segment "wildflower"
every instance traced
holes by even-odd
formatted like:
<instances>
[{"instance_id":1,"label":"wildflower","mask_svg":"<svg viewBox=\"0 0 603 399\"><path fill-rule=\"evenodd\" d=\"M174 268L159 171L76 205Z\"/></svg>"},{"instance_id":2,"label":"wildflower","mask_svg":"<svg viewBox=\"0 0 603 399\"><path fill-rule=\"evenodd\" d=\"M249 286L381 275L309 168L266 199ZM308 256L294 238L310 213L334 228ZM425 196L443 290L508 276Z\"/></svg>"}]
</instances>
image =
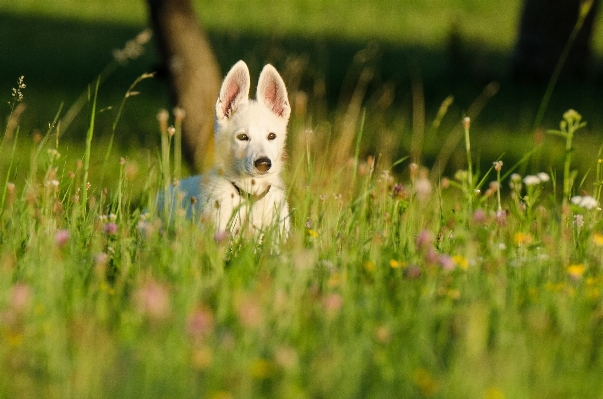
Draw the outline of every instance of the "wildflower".
<instances>
[{"instance_id":1,"label":"wildflower","mask_svg":"<svg viewBox=\"0 0 603 399\"><path fill-rule=\"evenodd\" d=\"M214 237L214 241L218 244L228 240L228 239L230 235L229 231L225 230L223 230L215 233L213 239Z\"/></svg>"},{"instance_id":2,"label":"wildflower","mask_svg":"<svg viewBox=\"0 0 603 399\"><path fill-rule=\"evenodd\" d=\"M468 176L468 172L465 170L457 170L459 171L455 172L454 179L460 182L462 182L466 181Z\"/></svg>"},{"instance_id":3,"label":"wildflower","mask_svg":"<svg viewBox=\"0 0 603 399\"><path fill-rule=\"evenodd\" d=\"M489 197L495 194L499 189L499 187L500 185L498 181L491 181L489 184L489 186L484 195L487 197Z\"/></svg>"},{"instance_id":4,"label":"wildflower","mask_svg":"<svg viewBox=\"0 0 603 399\"><path fill-rule=\"evenodd\" d=\"M11 288L10 303L11 307L14 311L18 313L22 313L29 306L33 294L32 289L29 285L22 283L17 283Z\"/></svg>"},{"instance_id":5,"label":"wildflower","mask_svg":"<svg viewBox=\"0 0 603 399\"><path fill-rule=\"evenodd\" d=\"M480 208L474 211L472 219L473 219L473 222L479 225L484 224L486 221L486 214L484 210Z\"/></svg>"},{"instance_id":6,"label":"wildflower","mask_svg":"<svg viewBox=\"0 0 603 399\"><path fill-rule=\"evenodd\" d=\"M319 235L320 234L316 231L312 229L308 229L307 231L309 236L313 237L314 238L318 237Z\"/></svg>"},{"instance_id":7,"label":"wildflower","mask_svg":"<svg viewBox=\"0 0 603 399\"><path fill-rule=\"evenodd\" d=\"M333 293L328 295L324 298L323 305L325 309L326 313L328 317L332 317L338 314L343 304L343 299L341 295L336 293Z\"/></svg>"},{"instance_id":8,"label":"wildflower","mask_svg":"<svg viewBox=\"0 0 603 399\"><path fill-rule=\"evenodd\" d=\"M410 179L413 180L414 180L417 174L419 167L416 163L411 163L409 166Z\"/></svg>"},{"instance_id":9,"label":"wildflower","mask_svg":"<svg viewBox=\"0 0 603 399\"><path fill-rule=\"evenodd\" d=\"M427 230L424 230L420 231L416 238L416 243L417 251L421 253L425 253L429 247L430 248L433 244L434 240L433 234L429 231Z\"/></svg>"},{"instance_id":10,"label":"wildflower","mask_svg":"<svg viewBox=\"0 0 603 399\"><path fill-rule=\"evenodd\" d=\"M264 313L258 298L250 296L245 296L247 297L241 298L239 305L237 307L237 312L240 323L245 327L252 328L256 328L260 327L263 323L264 319Z\"/></svg>"},{"instance_id":11,"label":"wildflower","mask_svg":"<svg viewBox=\"0 0 603 399\"><path fill-rule=\"evenodd\" d=\"M548 182L550 179L549 175L547 173L541 172L537 174L537 176L540 180L542 182Z\"/></svg>"},{"instance_id":12,"label":"wildflower","mask_svg":"<svg viewBox=\"0 0 603 399\"><path fill-rule=\"evenodd\" d=\"M470 117L466 116L468 117L464 117L463 122L464 129L467 130L470 128L470 121L471 123Z\"/></svg>"},{"instance_id":13,"label":"wildflower","mask_svg":"<svg viewBox=\"0 0 603 399\"><path fill-rule=\"evenodd\" d=\"M143 31L136 36L136 38L128 41L123 49L115 49L113 52L113 56L116 61L121 64L125 64L129 60L133 60L141 56L144 52L144 44L146 44L152 35L150 30L146 29L148 30Z\"/></svg>"},{"instance_id":14,"label":"wildflower","mask_svg":"<svg viewBox=\"0 0 603 399\"><path fill-rule=\"evenodd\" d=\"M393 188L393 192L392 195L394 199L398 200L403 199L407 197L407 194L402 184L398 183L396 183Z\"/></svg>"},{"instance_id":15,"label":"wildflower","mask_svg":"<svg viewBox=\"0 0 603 399\"><path fill-rule=\"evenodd\" d=\"M405 262L401 262L394 259L391 259L389 262L390 267L394 269L402 268L406 266L406 264Z\"/></svg>"},{"instance_id":16,"label":"wildflower","mask_svg":"<svg viewBox=\"0 0 603 399\"><path fill-rule=\"evenodd\" d=\"M67 243L69 239L70 235L69 231L65 229L61 229L63 230L58 230L55 234L55 245L60 248L63 248Z\"/></svg>"},{"instance_id":17,"label":"wildflower","mask_svg":"<svg viewBox=\"0 0 603 399\"><path fill-rule=\"evenodd\" d=\"M588 196L575 196L570 199L571 203L587 210L590 210L596 208L599 204L597 200L594 197L586 195Z\"/></svg>"},{"instance_id":18,"label":"wildflower","mask_svg":"<svg viewBox=\"0 0 603 399\"><path fill-rule=\"evenodd\" d=\"M167 133L169 137L173 137L175 134L175 128L172 126L170 126L169 128L168 126Z\"/></svg>"},{"instance_id":19,"label":"wildflower","mask_svg":"<svg viewBox=\"0 0 603 399\"><path fill-rule=\"evenodd\" d=\"M108 234L109 235L114 235L117 233L118 229L118 227L116 223L114 222L108 222L110 223L106 223L103 228L104 233Z\"/></svg>"},{"instance_id":20,"label":"wildflower","mask_svg":"<svg viewBox=\"0 0 603 399\"><path fill-rule=\"evenodd\" d=\"M518 232L514 234L513 239L514 243L519 246L524 245L528 245L532 243L533 241L533 237L528 233Z\"/></svg>"},{"instance_id":21,"label":"wildflower","mask_svg":"<svg viewBox=\"0 0 603 399\"><path fill-rule=\"evenodd\" d=\"M461 255L454 255L452 258L452 259L456 265L460 267L463 270L467 270L469 266L469 260Z\"/></svg>"},{"instance_id":22,"label":"wildflower","mask_svg":"<svg viewBox=\"0 0 603 399\"><path fill-rule=\"evenodd\" d=\"M15 102L19 102L23 101L23 95L21 91L23 89L27 87L24 83L24 76L20 76L17 81L17 88L13 88L12 91L12 96Z\"/></svg>"},{"instance_id":23,"label":"wildflower","mask_svg":"<svg viewBox=\"0 0 603 399\"><path fill-rule=\"evenodd\" d=\"M101 253L97 253L94 257L94 266L100 268L105 267L109 260L109 255L103 252L99 252Z\"/></svg>"},{"instance_id":24,"label":"wildflower","mask_svg":"<svg viewBox=\"0 0 603 399\"><path fill-rule=\"evenodd\" d=\"M594 235L593 233L592 240L593 244L598 247L603 247L603 234L599 233L595 233Z\"/></svg>"},{"instance_id":25,"label":"wildflower","mask_svg":"<svg viewBox=\"0 0 603 399\"><path fill-rule=\"evenodd\" d=\"M533 175L528 175L524 177L523 182L526 186L532 186L537 185L541 183L540 179L537 176Z\"/></svg>"},{"instance_id":26,"label":"wildflower","mask_svg":"<svg viewBox=\"0 0 603 399\"><path fill-rule=\"evenodd\" d=\"M506 226L507 224L507 212L503 210L498 210L496 213L496 223L500 226Z\"/></svg>"},{"instance_id":27,"label":"wildflower","mask_svg":"<svg viewBox=\"0 0 603 399\"><path fill-rule=\"evenodd\" d=\"M567 121L574 122L572 121L580 122L580 121L582 117L578 112L572 109L570 109L563 114L563 119Z\"/></svg>"},{"instance_id":28,"label":"wildflower","mask_svg":"<svg viewBox=\"0 0 603 399\"><path fill-rule=\"evenodd\" d=\"M133 297L135 306L138 311L152 320L158 321L167 318L170 312L170 305L169 301L170 295L168 288L164 285L154 280L152 280L145 283L134 292Z\"/></svg>"},{"instance_id":29,"label":"wildflower","mask_svg":"<svg viewBox=\"0 0 603 399\"><path fill-rule=\"evenodd\" d=\"M419 173L419 177L416 180L414 184L414 188L418 198L421 200L426 200L432 192L432 186L427 176L427 170L422 168Z\"/></svg>"},{"instance_id":30,"label":"wildflower","mask_svg":"<svg viewBox=\"0 0 603 399\"><path fill-rule=\"evenodd\" d=\"M184 109L180 107L176 107L173 109L173 113L176 121L178 123L182 121L186 115L186 113Z\"/></svg>"},{"instance_id":31,"label":"wildflower","mask_svg":"<svg viewBox=\"0 0 603 399\"><path fill-rule=\"evenodd\" d=\"M571 279L576 280L577 280L581 279L586 269L586 268L584 264L570 264L566 269L567 272Z\"/></svg>"},{"instance_id":32,"label":"wildflower","mask_svg":"<svg viewBox=\"0 0 603 399\"><path fill-rule=\"evenodd\" d=\"M407 278L412 280L417 279L421 276L422 273L420 268L417 266L412 266L405 268L404 272L404 276Z\"/></svg>"},{"instance_id":33,"label":"wildflower","mask_svg":"<svg viewBox=\"0 0 603 399\"><path fill-rule=\"evenodd\" d=\"M499 160L500 161L497 161L493 162L493 166L495 170L497 172L502 170L503 162Z\"/></svg>"},{"instance_id":34,"label":"wildflower","mask_svg":"<svg viewBox=\"0 0 603 399\"><path fill-rule=\"evenodd\" d=\"M448 255L442 255L438 258L438 262L442 269L446 271L451 271L455 269L456 267L456 263L453 258Z\"/></svg>"},{"instance_id":35,"label":"wildflower","mask_svg":"<svg viewBox=\"0 0 603 399\"><path fill-rule=\"evenodd\" d=\"M167 134L168 124L169 114L167 110L163 109L162 109L158 112L157 117L157 119L159 123L160 128L160 132L163 134Z\"/></svg>"},{"instance_id":36,"label":"wildflower","mask_svg":"<svg viewBox=\"0 0 603 399\"><path fill-rule=\"evenodd\" d=\"M188 316L187 321L187 332L193 339L200 340L211 333L214 328L214 320L213 313L208 309L204 307L201 307L196 309Z\"/></svg>"}]
</instances>

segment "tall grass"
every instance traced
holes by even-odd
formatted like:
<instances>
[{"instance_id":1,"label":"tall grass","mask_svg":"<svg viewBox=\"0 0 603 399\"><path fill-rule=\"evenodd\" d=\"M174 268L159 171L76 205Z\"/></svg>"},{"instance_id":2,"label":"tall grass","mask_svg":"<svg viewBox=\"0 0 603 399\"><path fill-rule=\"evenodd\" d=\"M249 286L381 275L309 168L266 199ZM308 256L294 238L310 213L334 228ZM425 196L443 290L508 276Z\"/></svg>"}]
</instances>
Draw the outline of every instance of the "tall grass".
<instances>
[{"instance_id":1,"label":"tall grass","mask_svg":"<svg viewBox=\"0 0 603 399\"><path fill-rule=\"evenodd\" d=\"M293 223L289 239L275 252L268 234L261 245L252 239L234 240L179 219L175 224L142 209L156 209L155 198L180 174L166 115L159 115L162 147L149 169L137 175L128 172L129 160L123 159L107 190L94 186L92 172L85 166L95 158L108 159L105 151L97 152L93 133L80 159L86 160L71 174L55 129L31 145L32 160L26 181L12 181L12 169L0 170L0 181L5 181L0 230L0 397L197 397L220 398L269 397L461 397L465 398L538 397L597 397L602 391L603 229L597 200L586 193L591 188L576 183L571 157L566 158L567 172L520 176L498 159L485 174L472 163L469 121L459 125L466 137L466 168L450 177L429 178L429 169L402 159L395 163L379 154L365 159L359 147L366 128L366 112L345 111L353 137L331 139L330 129L307 127L313 116L305 106L293 111L287 176ZM579 127L581 118L575 111L565 116L566 128ZM135 198L130 188L143 175L146 191ZM16 134L4 138L2 154L20 138ZM392 172L394 163L405 167L404 179ZM330 147L348 142L345 155ZM90 129L94 128L95 106L91 104Z\"/></svg>"}]
</instances>

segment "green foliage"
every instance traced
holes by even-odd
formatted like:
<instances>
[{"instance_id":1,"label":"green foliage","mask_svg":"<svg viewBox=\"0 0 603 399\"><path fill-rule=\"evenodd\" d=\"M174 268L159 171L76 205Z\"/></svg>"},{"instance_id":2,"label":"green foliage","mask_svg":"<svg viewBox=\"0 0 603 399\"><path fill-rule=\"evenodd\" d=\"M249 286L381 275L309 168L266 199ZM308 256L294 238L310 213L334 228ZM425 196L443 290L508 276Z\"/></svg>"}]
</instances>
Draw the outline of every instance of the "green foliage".
<instances>
[{"instance_id":1,"label":"green foliage","mask_svg":"<svg viewBox=\"0 0 603 399\"><path fill-rule=\"evenodd\" d=\"M230 237L184 221L179 213L168 227L154 212L156 194L164 189L174 167L171 138L166 140L159 155L144 169L123 158L115 174L82 166L69 173L70 161L63 161L64 148L54 127L32 147L27 180L14 184L11 168L0 169L5 192L0 222L0 397L126 397L333 397L344 398L367 397L592 397L601 393L603 276L603 228L597 203L573 199L571 208L556 200L554 179L547 174L507 177L501 160L486 174L472 168L434 183L425 168L410 163L406 179L394 176L386 158L359 158L360 136L368 126L361 123L350 163L334 164L331 152L341 141L303 128L304 111L298 109L291 124L288 181L294 220L290 239L276 251L269 231L259 245L253 237ZM113 162L107 151L95 151L99 143L89 132L89 145L74 156L107 166ZM17 135L6 134L1 150L14 158ZM103 173L109 183L106 192L95 185L95 175ZM159 122L162 136L169 116L162 113ZM468 124L466 120L467 159L471 161ZM92 130L96 113L93 106L89 113ZM142 193L131 189L144 180Z\"/></svg>"},{"instance_id":2,"label":"green foliage","mask_svg":"<svg viewBox=\"0 0 603 399\"><path fill-rule=\"evenodd\" d=\"M60 39L76 45L68 74L60 63L53 63L49 80L45 70L19 81L9 101L0 158L0 397L196 397L219 398L268 397L431 397L435 398L596 397L603 391L600 375L603 371L603 229L598 202L603 181L600 138L590 137L577 113L567 113L559 131L566 144L513 134L515 120L534 118L495 108L510 124L487 124L474 117L463 126L458 119L471 102L446 85L442 97L426 91L427 102L447 98L416 148L427 161L439 153L446 137L465 139L464 151L454 151L447 171L431 179L426 167L406 163L410 143L407 117L391 109L387 85L355 109L345 105L333 112L320 95L297 87L290 90L293 107L286 180L293 213L291 238L276 251L268 233L260 246L252 237L230 237L187 222L179 213L168 223L156 214L155 196L180 176L179 111L174 110L173 142L168 133L170 113L161 113L159 130L155 127L158 102L147 97L168 98L152 79L141 85L142 99L132 100L134 86L145 78L120 74L123 52L102 71L97 97L95 80L79 70L95 73L108 56L86 32L95 28L107 43L119 42L135 30L90 23L100 19L139 27L144 17L143 2L20 1L3 4L2 46L12 46L31 29L9 15L64 15L87 22L80 25L53 20L48 41L41 45L32 40L23 60L8 56L2 63L10 68L72 58L61 52ZM443 43L449 33L449 14L440 2L371 2L351 8L348 2L243 2L203 3L207 26L215 31L263 32L270 27L297 37L308 32L338 38L418 43L428 48ZM509 48L519 2L454 1L462 25L470 17L469 35L496 35L493 47ZM233 36L218 38L233 54L220 55L224 64L247 55L264 63L256 48ZM356 63L338 60L332 66L346 76L346 90L355 92L355 80L369 64ZM152 151L123 149L134 131L162 133L148 136ZM306 49L296 46L296 56L278 58L296 82ZM63 138L65 115L72 115L71 136L87 138L86 147ZM331 58L306 69L316 87L322 87L321 73ZM427 69L422 77L426 85L438 85L438 69ZM154 58L143 58L143 67L131 58L130 71L146 70ZM37 91L40 100L22 117L25 101ZM36 128L20 128L24 117L38 119ZM592 189L583 170L595 166ZM134 117L128 117L130 101L139 101ZM232 9L243 7L249 12L233 15ZM506 29L491 29L502 18ZM427 64L441 65L437 53ZM52 108L50 118L37 107ZM502 14L495 6L516 10ZM77 101L84 84L92 84ZM280 18L265 18L277 9ZM102 126L108 126L109 137L103 137ZM578 100L589 102L581 90ZM336 151L345 156L335 162Z\"/></svg>"}]
</instances>

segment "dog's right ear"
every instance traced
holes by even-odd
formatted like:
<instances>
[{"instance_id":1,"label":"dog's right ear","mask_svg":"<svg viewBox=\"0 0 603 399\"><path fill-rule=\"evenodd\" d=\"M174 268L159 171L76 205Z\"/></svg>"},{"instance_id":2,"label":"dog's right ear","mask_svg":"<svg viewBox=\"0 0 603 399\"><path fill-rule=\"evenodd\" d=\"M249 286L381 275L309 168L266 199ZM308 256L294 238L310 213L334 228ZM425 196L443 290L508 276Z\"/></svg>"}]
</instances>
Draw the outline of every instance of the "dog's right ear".
<instances>
[{"instance_id":1,"label":"dog's right ear","mask_svg":"<svg viewBox=\"0 0 603 399\"><path fill-rule=\"evenodd\" d=\"M240 105L248 103L248 99L250 86L250 76L248 68L245 62L241 60L234 65L228 73L222 84L219 96L216 105L216 116L218 120L229 119Z\"/></svg>"}]
</instances>

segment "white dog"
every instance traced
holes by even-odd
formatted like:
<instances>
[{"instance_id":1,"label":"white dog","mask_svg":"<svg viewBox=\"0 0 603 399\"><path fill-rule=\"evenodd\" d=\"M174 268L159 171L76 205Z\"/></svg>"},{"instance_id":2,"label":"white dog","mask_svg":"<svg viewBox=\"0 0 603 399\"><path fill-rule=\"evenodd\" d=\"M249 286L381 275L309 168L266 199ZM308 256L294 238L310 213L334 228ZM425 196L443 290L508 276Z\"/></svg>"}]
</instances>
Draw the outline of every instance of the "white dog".
<instances>
[{"instance_id":1,"label":"white dog","mask_svg":"<svg viewBox=\"0 0 603 399\"><path fill-rule=\"evenodd\" d=\"M223 82L216 105L215 144L216 165L210 172L182 180L173 191L171 209L180 206L186 211L187 218L198 218L205 223L211 223L217 232L227 232L238 234L251 230L262 235L268 228L278 226L277 232L283 240L289 232L289 210L284 186L280 174L283 164L285 140L287 133L287 125L291 110L284 82L275 68L269 64L264 67L259 77L256 100L249 100L250 78L248 67L242 60L231 68ZM160 200L160 209L164 206Z\"/></svg>"}]
</instances>

